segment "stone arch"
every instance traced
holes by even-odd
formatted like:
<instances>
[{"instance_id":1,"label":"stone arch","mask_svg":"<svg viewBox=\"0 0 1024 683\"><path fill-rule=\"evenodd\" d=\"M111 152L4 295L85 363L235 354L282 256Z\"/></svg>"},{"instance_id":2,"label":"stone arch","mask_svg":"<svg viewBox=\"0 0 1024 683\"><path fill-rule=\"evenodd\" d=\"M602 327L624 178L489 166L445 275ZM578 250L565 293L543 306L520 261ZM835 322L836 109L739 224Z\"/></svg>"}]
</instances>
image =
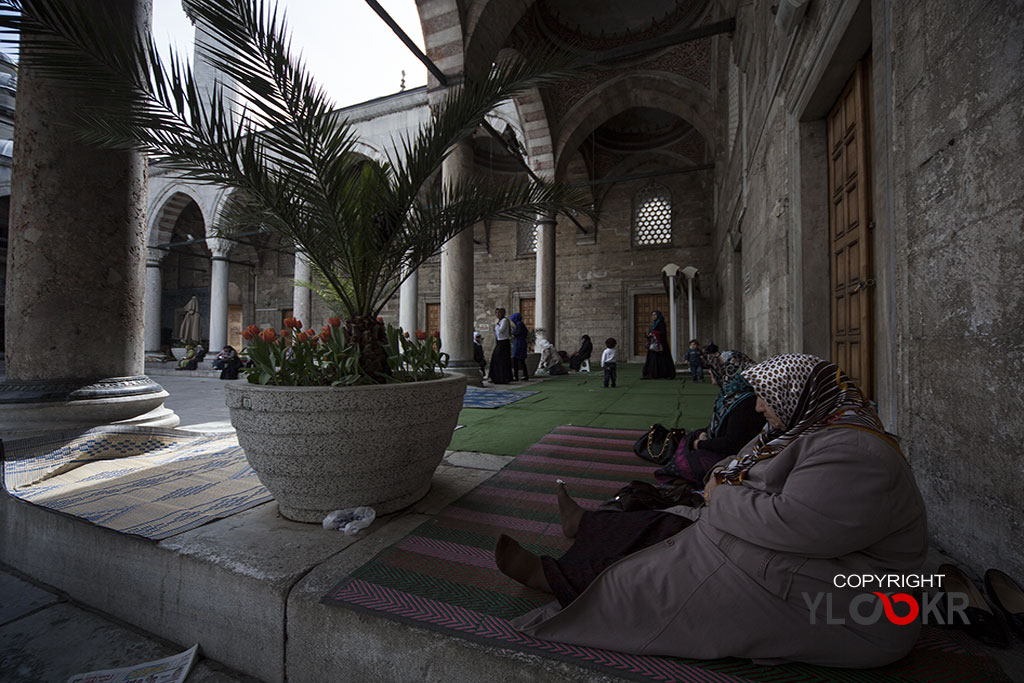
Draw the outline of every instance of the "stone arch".
<instances>
[{"instance_id":1,"label":"stone arch","mask_svg":"<svg viewBox=\"0 0 1024 683\"><path fill-rule=\"evenodd\" d=\"M513 125L522 135L521 139L527 156L527 162L534 173L549 180L554 178L554 161L551 131L548 116L538 88L534 87L517 97L514 102L519 120L518 125ZM511 48L505 48L497 53L497 58L520 56L518 52Z\"/></svg>"},{"instance_id":2,"label":"stone arch","mask_svg":"<svg viewBox=\"0 0 1024 683\"><path fill-rule=\"evenodd\" d=\"M536 0L477 0L468 10L466 21L465 57L466 71L472 75L478 75L486 71L499 55L498 47L505 44L511 32Z\"/></svg>"},{"instance_id":3,"label":"stone arch","mask_svg":"<svg viewBox=\"0 0 1024 683\"><path fill-rule=\"evenodd\" d=\"M561 177L571 152L604 121L632 107L649 107L662 109L681 117L696 128L713 153L715 123L710 93L705 87L685 77L665 72L632 72L604 81L568 111L560 126L562 132L555 147L555 167L557 176Z\"/></svg>"},{"instance_id":4,"label":"stone arch","mask_svg":"<svg viewBox=\"0 0 1024 683\"><path fill-rule=\"evenodd\" d=\"M147 245L154 246L170 243L175 225L183 210L191 203L195 201L202 212L202 207L191 192L192 188L183 184L176 184L170 186L152 200L149 213L149 224L147 232ZM208 227L210 222L203 213L204 225Z\"/></svg>"},{"instance_id":5,"label":"stone arch","mask_svg":"<svg viewBox=\"0 0 1024 683\"><path fill-rule=\"evenodd\" d=\"M442 72L448 75L462 74L464 67L464 49L462 20L457 0L423 0L417 3L424 40L426 54ZM437 85L432 75L429 80L432 85Z\"/></svg>"}]
</instances>

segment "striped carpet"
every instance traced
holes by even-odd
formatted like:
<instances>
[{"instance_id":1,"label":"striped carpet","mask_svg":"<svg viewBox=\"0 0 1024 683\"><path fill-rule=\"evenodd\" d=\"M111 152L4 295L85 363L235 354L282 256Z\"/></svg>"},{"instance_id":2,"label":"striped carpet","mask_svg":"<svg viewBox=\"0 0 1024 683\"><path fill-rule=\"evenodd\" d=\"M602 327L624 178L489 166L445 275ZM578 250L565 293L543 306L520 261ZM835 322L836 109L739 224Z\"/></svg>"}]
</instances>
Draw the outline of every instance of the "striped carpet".
<instances>
[{"instance_id":1,"label":"striped carpet","mask_svg":"<svg viewBox=\"0 0 1024 683\"><path fill-rule=\"evenodd\" d=\"M494 564L493 549L500 533L510 533L532 552L559 556L570 544L562 537L555 495L555 478L562 478L581 505L594 509L632 478L652 480L653 467L633 456L631 447L642 431L563 426L555 429L495 475L347 577L323 598L324 603L363 611L474 641L564 660L614 676L641 681L978 681L1007 680L994 661L973 655L965 636L926 627L916 649L903 661L885 668L861 672L799 665L765 667L734 659L706 661L632 655L534 639L514 630L508 621L551 600L549 595L523 587L500 573Z\"/></svg>"},{"instance_id":2,"label":"striped carpet","mask_svg":"<svg viewBox=\"0 0 1024 683\"><path fill-rule=\"evenodd\" d=\"M120 532L160 540L237 513L273 499L248 464L234 434L206 435L179 430L110 426L75 432L53 434L3 442L3 484L8 493L22 500Z\"/></svg>"}]
</instances>

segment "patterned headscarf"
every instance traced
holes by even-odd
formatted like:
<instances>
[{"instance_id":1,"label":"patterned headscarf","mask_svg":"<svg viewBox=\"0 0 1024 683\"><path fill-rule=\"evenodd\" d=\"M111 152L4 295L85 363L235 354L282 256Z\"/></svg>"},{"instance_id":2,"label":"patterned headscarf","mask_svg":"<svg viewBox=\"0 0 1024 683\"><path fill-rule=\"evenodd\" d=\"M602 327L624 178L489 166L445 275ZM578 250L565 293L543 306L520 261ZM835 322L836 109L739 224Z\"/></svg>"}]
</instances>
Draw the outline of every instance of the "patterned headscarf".
<instances>
[{"instance_id":1,"label":"patterned headscarf","mask_svg":"<svg viewBox=\"0 0 1024 683\"><path fill-rule=\"evenodd\" d=\"M754 361L740 351L728 350L721 353L710 354L707 358L708 367L716 382L721 389L715 403L712 419L708 431L708 438L715 438L726 417L738 404L754 395L753 389L741 373L754 365Z\"/></svg>"},{"instance_id":2,"label":"patterned headscarf","mask_svg":"<svg viewBox=\"0 0 1024 683\"><path fill-rule=\"evenodd\" d=\"M773 457L798 438L831 427L845 427L870 431L883 437L899 451L897 439L886 432L873 407L839 367L832 363L811 355L801 354L788 354L775 357L752 367L742 373L758 396L763 399L784 425L784 429L775 429L767 423L751 453L735 461L718 476L719 481L731 484L741 483L748 470L762 460Z\"/></svg>"},{"instance_id":3,"label":"patterned headscarf","mask_svg":"<svg viewBox=\"0 0 1024 683\"><path fill-rule=\"evenodd\" d=\"M658 310L653 310L652 313L655 317L653 319L650 327L648 332L652 332L656 330L659 324L664 324L664 320L662 312Z\"/></svg>"}]
</instances>

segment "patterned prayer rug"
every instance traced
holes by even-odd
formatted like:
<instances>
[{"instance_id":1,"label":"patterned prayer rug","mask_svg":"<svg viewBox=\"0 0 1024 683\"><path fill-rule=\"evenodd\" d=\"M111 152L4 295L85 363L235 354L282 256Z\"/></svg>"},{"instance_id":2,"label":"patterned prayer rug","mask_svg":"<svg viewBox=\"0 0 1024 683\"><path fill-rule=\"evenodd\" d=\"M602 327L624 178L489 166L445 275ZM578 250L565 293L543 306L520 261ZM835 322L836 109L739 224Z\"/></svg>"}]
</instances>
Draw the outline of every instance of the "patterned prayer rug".
<instances>
[{"instance_id":1,"label":"patterned prayer rug","mask_svg":"<svg viewBox=\"0 0 1024 683\"><path fill-rule=\"evenodd\" d=\"M651 480L654 466L643 462L630 449L642 431L560 426L494 476L351 574L322 599L327 604L355 609L474 641L569 661L613 676L642 681L954 681L1008 680L993 661L973 654L965 635L926 627L913 653L900 662L885 668L861 671L798 665L766 667L735 659L704 661L662 657L640 656L540 640L513 630L510 620L551 600L549 595L523 587L500 573L494 564L493 549L500 533L510 533L530 551L559 556L570 543L562 537L555 494L555 478L564 479L572 495L585 507L594 508L633 478Z\"/></svg>"},{"instance_id":2,"label":"patterned prayer rug","mask_svg":"<svg viewBox=\"0 0 1024 683\"><path fill-rule=\"evenodd\" d=\"M462 408L498 408L538 393L534 391L518 391L502 390L467 386Z\"/></svg>"},{"instance_id":3,"label":"patterned prayer rug","mask_svg":"<svg viewBox=\"0 0 1024 683\"><path fill-rule=\"evenodd\" d=\"M60 433L3 442L3 483L6 490L17 498L121 532L159 540L236 513L273 499L249 466L234 434L204 435L176 430L133 427L101 427L72 433Z\"/></svg>"}]
</instances>

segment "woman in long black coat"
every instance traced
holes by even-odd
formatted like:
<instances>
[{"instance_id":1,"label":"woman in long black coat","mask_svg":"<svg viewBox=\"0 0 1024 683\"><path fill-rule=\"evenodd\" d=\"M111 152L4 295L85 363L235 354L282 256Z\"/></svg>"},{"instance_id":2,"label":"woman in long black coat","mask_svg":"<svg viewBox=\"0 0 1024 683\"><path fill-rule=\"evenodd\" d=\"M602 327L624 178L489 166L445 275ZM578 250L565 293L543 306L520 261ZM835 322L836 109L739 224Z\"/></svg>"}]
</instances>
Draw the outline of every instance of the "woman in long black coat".
<instances>
[{"instance_id":1,"label":"woman in long black coat","mask_svg":"<svg viewBox=\"0 0 1024 683\"><path fill-rule=\"evenodd\" d=\"M652 323L647 335L647 346L648 350L642 374L642 379L651 379L662 378L673 379L677 375L672 355L667 343L667 328L662 313L656 309L652 313Z\"/></svg>"},{"instance_id":2,"label":"woman in long black coat","mask_svg":"<svg viewBox=\"0 0 1024 683\"><path fill-rule=\"evenodd\" d=\"M584 361L589 361L593 350L593 345L589 335L583 334L580 349L570 358L569 363L571 369L579 371Z\"/></svg>"},{"instance_id":3,"label":"woman in long black coat","mask_svg":"<svg viewBox=\"0 0 1024 683\"><path fill-rule=\"evenodd\" d=\"M495 332L496 345L492 353L490 364L490 381L494 384L509 384L512 380L511 345L511 325L504 308L498 308L495 312L496 319Z\"/></svg>"}]
</instances>

